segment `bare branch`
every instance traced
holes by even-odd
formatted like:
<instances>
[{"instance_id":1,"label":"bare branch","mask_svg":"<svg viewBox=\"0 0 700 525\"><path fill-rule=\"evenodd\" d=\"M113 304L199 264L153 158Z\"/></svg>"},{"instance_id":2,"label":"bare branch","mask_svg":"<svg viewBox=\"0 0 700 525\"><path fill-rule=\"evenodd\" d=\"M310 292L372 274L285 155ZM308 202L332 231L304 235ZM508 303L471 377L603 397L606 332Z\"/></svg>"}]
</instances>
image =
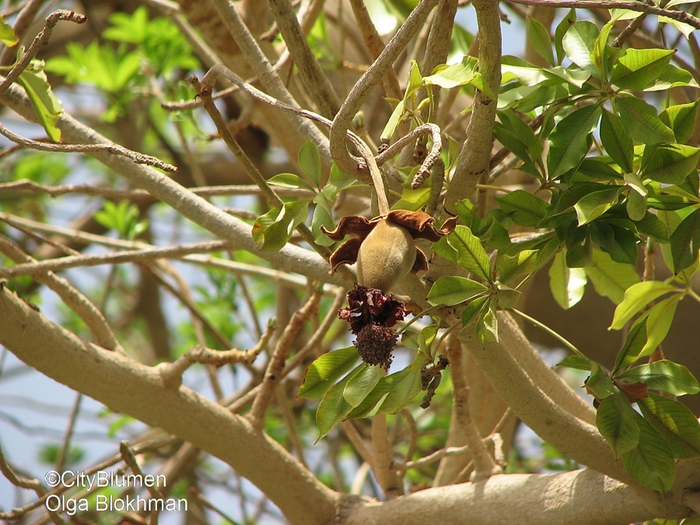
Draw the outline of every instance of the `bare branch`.
<instances>
[{"instance_id":1,"label":"bare branch","mask_svg":"<svg viewBox=\"0 0 700 525\"><path fill-rule=\"evenodd\" d=\"M157 158L152 156L132 151L116 144L55 144L29 139L16 134L0 124L0 133L14 142L23 146L41 151L71 153L77 152L82 153L97 151L104 151L116 155L122 155L131 159L136 163L155 167L171 173L177 172L177 167L164 162Z\"/></svg>"},{"instance_id":2,"label":"bare branch","mask_svg":"<svg viewBox=\"0 0 700 525\"><path fill-rule=\"evenodd\" d=\"M260 430L264 424L264 414L272 399L276 388L279 383L292 343L305 323L318 309L321 297L320 292L314 292L302 308L294 313L279 339L267 367L261 388L257 395L250 411L246 416L254 428Z\"/></svg>"},{"instance_id":3,"label":"bare branch","mask_svg":"<svg viewBox=\"0 0 700 525\"><path fill-rule=\"evenodd\" d=\"M276 321L272 318L268 323L267 330L253 348L249 350L230 349L226 351L217 351L198 345L188 351L172 363L161 363L156 367L163 378L164 385L168 388L177 388L181 385L183 373L194 363L207 364L217 367L227 364L243 363L252 364L260 353L266 350L276 328Z\"/></svg>"},{"instance_id":4,"label":"bare branch","mask_svg":"<svg viewBox=\"0 0 700 525\"><path fill-rule=\"evenodd\" d=\"M574 8L585 9L589 8L602 9L625 9L650 14L667 17L690 25L696 29L700 29L700 19L699 19L684 11L659 8L654 5L641 2L600 0L576 0L572 1L550 0L507 0L510 2L518 4L533 5L538 5L555 8Z\"/></svg>"},{"instance_id":5,"label":"bare branch","mask_svg":"<svg viewBox=\"0 0 700 525\"><path fill-rule=\"evenodd\" d=\"M107 349L126 355L124 351L102 313L87 297L74 287L65 279L49 271L42 275L43 271L34 275L35 280L44 284L58 295L66 305L72 309L86 324L93 334L97 344ZM0 235L0 251L15 261L20 261L30 266L38 263L31 257L25 254L15 243Z\"/></svg>"}]
</instances>

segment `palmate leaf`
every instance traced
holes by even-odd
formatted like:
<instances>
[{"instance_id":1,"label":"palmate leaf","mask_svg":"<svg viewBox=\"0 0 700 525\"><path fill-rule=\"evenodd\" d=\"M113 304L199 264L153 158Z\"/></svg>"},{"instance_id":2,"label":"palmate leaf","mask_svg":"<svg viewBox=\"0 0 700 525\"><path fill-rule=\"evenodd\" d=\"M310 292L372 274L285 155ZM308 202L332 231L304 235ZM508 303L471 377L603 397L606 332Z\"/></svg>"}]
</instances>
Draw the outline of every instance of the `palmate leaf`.
<instances>
[{"instance_id":1,"label":"palmate leaf","mask_svg":"<svg viewBox=\"0 0 700 525\"><path fill-rule=\"evenodd\" d=\"M657 79L660 74L664 71L675 51L663 49L637 49L629 48L618 59L612 71L611 78L611 82L619 87L634 90L642 90Z\"/></svg>"},{"instance_id":2,"label":"palmate leaf","mask_svg":"<svg viewBox=\"0 0 700 525\"><path fill-rule=\"evenodd\" d=\"M456 276L443 276L434 283L426 299L432 304L436 305L443 304L448 306L452 306L461 303L488 292L488 288L484 285L473 280L467 278Z\"/></svg>"},{"instance_id":3,"label":"palmate leaf","mask_svg":"<svg viewBox=\"0 0 700 525\"><path fill-rule=\"evenodd\" d=\"M631 382L642 382L646 383L650 389L663 391L675 396L690 395L695 394L700 392L700 384L690 371L684 366L669 360L665 359L639 365L624 372L616 375L616 378L624 379Z\"/></svg>"}]
</instances>

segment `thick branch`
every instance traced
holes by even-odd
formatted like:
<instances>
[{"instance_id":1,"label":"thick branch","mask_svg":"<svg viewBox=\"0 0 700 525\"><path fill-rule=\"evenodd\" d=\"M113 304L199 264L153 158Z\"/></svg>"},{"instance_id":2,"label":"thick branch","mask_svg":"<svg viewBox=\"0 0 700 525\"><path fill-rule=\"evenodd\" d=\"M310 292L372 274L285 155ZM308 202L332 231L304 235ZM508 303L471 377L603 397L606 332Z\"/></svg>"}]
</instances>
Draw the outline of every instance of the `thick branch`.
<instances>
[{"instance_id":1,"label":"thick branch","mask_svg":"<svg viewBox=\"0 0 700 525\"><path fill-rule=\"evenodd\" d=\"M0 292L0 343L28 365L70 388L90 396L115 411L128 414L153 427L159 427L182 438L225 462L253 483L275 503L293 524L323 524L331 522L335 513L335 494L321 483L273 440L256 431L241 417L232 414L223 407L184 387L174 390L166 388L158 371L132 361L114 352L107 352L79 339L72 333L50 322L46 317L32 309L5 287Z\"/></svg>"},{"instance_id":2,"label":"thick branch","mask_svg":"<svg viewBox=\"0 0 700 525\"><path fill-rule=\"evenodd\" d=\"M445 199L445 206L448 212L453 212L456 203L466 198L470 198L481 176L488 172L493 140L493 127L497 106L496 101L478 90L474 98L471 117L467 130L467 138L462 146L453 178L449 186ZM479 69L492 93L497 94L500 85L501 41L499 3L489 0L476 0L472 2L477 14L479 51Z\"/></svg>"},{"instance_id":3,"label":"thick branch","mask_svg":"<svg viewBox=\"0 0 700 525\"><path fill-rule=\"evenodd\" d=\"M557 474L535 475L526 474L496 475L483 482L461 484L429 489L383 503L358 502L348 508L344 517L338 522L344 525L384 525L390 523L405 525L424 525L428 523L439 523L443 525L511 525L515 523L526 525L603 525L641 522L660 517L676 518L689 515L688 509L668 501L664 506L660 498L641 495L628 486L588 469L584 469Z\"/></svg>"}]
</instances>

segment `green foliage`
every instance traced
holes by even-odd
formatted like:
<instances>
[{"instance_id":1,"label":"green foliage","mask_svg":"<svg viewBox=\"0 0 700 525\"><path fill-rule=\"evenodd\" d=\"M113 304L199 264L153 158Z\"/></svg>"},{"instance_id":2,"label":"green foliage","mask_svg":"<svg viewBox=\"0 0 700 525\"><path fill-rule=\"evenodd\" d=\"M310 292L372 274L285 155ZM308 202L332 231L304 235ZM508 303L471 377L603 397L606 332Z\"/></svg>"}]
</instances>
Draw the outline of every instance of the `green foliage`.
<instances>
[{"instance_id":1,"label":"green foliage","mask_svg":"<svg viewBox=\"0 0 700 525\"><path fill-rule=\"evenodd\" d=\"M137 206L127 201L121 201L116 204L110 201L105 201L103 209L95 213L94 217L97 222L109 229L114 230L123 238L128 240L132 240L137 237L147 229L148 223L147 219L139 220L140 213Z\"/></svg>"},{"instance_id":2,"label":"green foliage","mask_svg":"<svg viewBox=\"0 0 700 525\"><path fill-rule=\"evenodd\" d=\"M51 443L43 445L39 451L38 457L38 461L46 465L55 466L57 463L61 448L60 444ZM80 463L85 455L85 451L80 447L76 445L71 445L64 459L64 463L66 467L73 466Z\"/></svg>"}]
</instances>

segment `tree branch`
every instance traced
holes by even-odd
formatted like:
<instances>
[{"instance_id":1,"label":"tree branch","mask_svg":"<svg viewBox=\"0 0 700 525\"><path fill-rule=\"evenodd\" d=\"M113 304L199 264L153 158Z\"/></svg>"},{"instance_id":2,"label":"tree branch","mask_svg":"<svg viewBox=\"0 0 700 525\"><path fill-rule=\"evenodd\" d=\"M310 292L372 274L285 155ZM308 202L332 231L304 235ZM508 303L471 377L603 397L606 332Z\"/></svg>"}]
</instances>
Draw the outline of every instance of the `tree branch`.
<instances>
[{"instance_id":1,"label":"tree branch","mask_svg":"<svg viewBox=\"0 0 700 525\"><path fill-rule=\"evenodd\" d=\"M340 275L329 276L328 272L330 268L327 262L314 252L288 244L277 252L262 252L252 239L250 226L226 213L150 167L135 164L126 159L98 151L89 154L127 179L135 186L143 188L155 197L171 206L184 216L217 236L234 244L235 248L249 251L285 271L292 271L319 280L341 284L346 283ZM82 143L110 143L106 138L64 113L58 120L57 124L67 138L73 142ZM0 98L1 102L29 120L37 121L32 107L23 91L15 86L11 86Z\"/></svg>"},{"instance_id":2,"label":"tree branch","mask_svg":"<svg viewBox=\"0 0 700 525\"><path fill-rule=\"evenodd\" d=\"M589 8L600 9L624 9L667 17L690 25L697 29L700 29L700 19L697 18L684 11L659 8L653 5L640 2L600 0L577 0L571 1L549 0L508 0L512 3L530 5L538 5L556 8L574 8L585 9Z\"/></svg>"},{"instance_id":3,"label":"tree branch","mask_svg":"<svg viewBox=\"0 0 700 525\"><path fill-rule=\"evenodd\" d=\"M166 388L158 370L142 365L113 352L107 352L79 339L72 333L50 322L46 317L32 309L5 287L0 292L0 343L27 364L51 378L104 404L112 410L128 414L151 426L161 428L176 435L222 460L253 483L277 505L289 521L295 524L321 525L331 522L335 515L336 494L319 481L273 440L254 430L244 418L232 414L223 407L182 386L177 391Z\"/></svg>"},{"instance_id":4,"label":"tree branch","mask_svg":"<svg viewBox=\"0 0 700 525\"><path fill-rule=\"evenodd\" d=\"M493 128L497 103L481 91L477 91L473 102L471 116L467 130L467 137L461 148L454 175L448 187L445 199L445 208L450 213L454 212L454 207L457 202L471 197L481 176L488 172L493 142ZM492 93L497 94L500 86L501 72L501 38L499 4L490 0L476 0L471 3L476 10L478 26L479 58L479 69Z\"/></svg>"}]
</instances>

